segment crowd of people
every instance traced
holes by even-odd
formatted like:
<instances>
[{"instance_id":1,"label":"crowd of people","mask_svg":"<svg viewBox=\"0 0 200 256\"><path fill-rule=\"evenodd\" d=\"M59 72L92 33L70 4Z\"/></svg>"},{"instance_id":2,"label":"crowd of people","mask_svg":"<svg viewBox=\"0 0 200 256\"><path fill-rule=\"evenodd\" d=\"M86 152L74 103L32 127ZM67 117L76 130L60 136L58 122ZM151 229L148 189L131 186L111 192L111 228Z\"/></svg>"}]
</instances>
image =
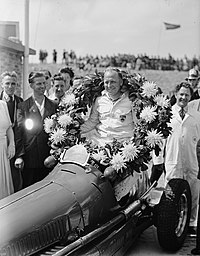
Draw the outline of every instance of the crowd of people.
<instances>
[{"instance_id":1,"label":"crowd of people","mask_svg":"<svg viewBox=\"0 0 200 256\"><path fill-rule=\"evenodd\" d=\"M99 67L105 68L111 66L115 67L131 69L140 70L144 69L159 70L170 70L187 71L191 69L192 67L199 66L200 62L199 58L195 56L192 58L188 58L186 55L182 58L175 58L170 54L166 57L154 56L150 56L145 53L136 55L132 54L117 54L109 56L109 55L104 56L100 55L94 56L93 55L79 56L73 50L67 51L63 49L62 57L61 58L62 64L74 66L79 69L89 71L95 68L101 68ZM46 50L40 50L39 54L39 58L40 62L47 62L48 54ZM57 64L58 60L58 53L54 48L52 55L52 62Z\"/></svg>"},{"instance_id":2,"label":"crowd of people","mask_svg":"<svg viewBox=\"0 0 200 256\"><path fill-rule=\"evenodd\" d=\"M67 65L59 70L57 74L52 75L48 70L35 71L30 73L28 79L29 84L32 90L32 95L24 101L23 99L15 94L18 78L16 72L4 72L1 76L0 115L1 119L0 128L0 178L0 199L29 186L41 180L48 175L51 170L45 166L44 161L50 154L51 147L48 142L48 135L44 130L44 119L56 113L59 104L65 95L76 86L81 84L81 77L75 76L73 69ZM192 235L196 234L198 204L199 197L200 175L199 169L200 160L200 76L196 64L188 73L188 77L177 85L171 94L172 116L170 123L172 131L168 138L164 142L159 156L153 155L153 166L150 180L152 182L159 179L164 172L166 184L171 178L179 178L186 179L189 183L191 189L192 199L192 208L189 231ZM85 137L89 140L101 145L108 143L114 138L120 141L124 141L132 137L134 132L134 127L137 122L136 114L132 107L132 103L126 93L122 91L123 81L121 70L117 68L107 67L103 75L104 90L101 96L96 99L90 113L89 117L81 127L81 136Z\"/></svg>"}]
</instances>

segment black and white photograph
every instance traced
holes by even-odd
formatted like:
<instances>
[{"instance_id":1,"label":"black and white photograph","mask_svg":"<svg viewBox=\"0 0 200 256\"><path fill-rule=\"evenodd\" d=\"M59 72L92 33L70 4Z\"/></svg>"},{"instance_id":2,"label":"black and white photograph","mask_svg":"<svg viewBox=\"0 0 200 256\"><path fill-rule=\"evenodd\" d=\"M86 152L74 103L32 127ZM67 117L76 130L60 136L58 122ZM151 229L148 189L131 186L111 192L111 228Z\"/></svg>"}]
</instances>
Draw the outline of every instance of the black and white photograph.
<instances>
[{"instance_id":1,"label":"black and white photograph","mask_svg":"<svg viewBox=\"0 0 200 256\"><path fill-rule=\"evenodd\" d=\"M200 0L0 0L0 252L0 256L109 256L200 255L200 56Z\"/></svg>"}]
</instances>

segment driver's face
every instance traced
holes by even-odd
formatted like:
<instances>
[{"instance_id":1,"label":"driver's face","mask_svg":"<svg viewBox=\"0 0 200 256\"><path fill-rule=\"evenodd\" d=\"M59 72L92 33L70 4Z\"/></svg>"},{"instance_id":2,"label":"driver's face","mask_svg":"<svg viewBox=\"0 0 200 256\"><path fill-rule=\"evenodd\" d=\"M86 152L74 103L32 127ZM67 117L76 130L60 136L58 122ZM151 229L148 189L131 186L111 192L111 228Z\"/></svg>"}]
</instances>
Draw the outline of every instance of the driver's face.
<instances>
[{"instance_id":1,"label":"driver's face","mask_svg":"<svg viewBox=\"0 0 200 256\"><path fill-rule=\"evenodd\" d=\"M120 91L122 84L122 80L119 76L117 72L113 70L109 71L107 71L104 75L104 85L105 89L111 97L115 97L119 95L121 93Z\"/></svg>"}]
</instances>

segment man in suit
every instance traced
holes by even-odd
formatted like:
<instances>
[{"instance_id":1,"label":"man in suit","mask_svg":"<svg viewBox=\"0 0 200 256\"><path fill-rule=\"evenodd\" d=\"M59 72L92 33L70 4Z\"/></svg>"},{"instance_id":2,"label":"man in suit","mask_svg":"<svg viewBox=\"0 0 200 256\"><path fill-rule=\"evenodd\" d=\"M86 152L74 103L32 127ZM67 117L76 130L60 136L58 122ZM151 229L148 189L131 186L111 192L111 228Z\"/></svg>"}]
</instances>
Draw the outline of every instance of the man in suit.
<instances>
[{"instance_id":1,"label":"man in suit","mask_svg":"<svg viewBox=\"0 0 200 256\"><path fill-rule=\"evenodd\" d=\"M11 119L14 136L14 138L16 133L17 119L17 114L18 104L23 101L23 99L15 94L17 83L18 78L16 73L14 72L15 71L11 72L6 71L1 74L1 83L2 91L0 95L0 99L5 101L7 103L10 119ZM10 161L11 170L14 188L15 193L21 189L22 189L22 179L21 170L15 167L14 165L15 157L13 157ZM18 150L18 148L15 149Z\"/></svg>"},{"instance_id":2,"label":"man in suit","mask_svg":"<svg viewBox=\"0 0 200 256\"><path fill-rule=\"evenodd\" d=\"M15 163L18 167L22 167L24 163L24 169L22 173L23 179L23 186L24 188L33 184L43 179L49 173L49 169L44 166L44 161L50 154L50 147L48 143L48 134L44 130L43 126L45 118L50 116L55 113L58 105L49 99L44 95L46 88L46 82L44 74L40 72L31 72L29 75L29 84L33 91L33 95L23 102L19 104L19 107L17 119L18 123L17 132L17 145L23 145L21 152L18 152L17 158Z\"/></svg>"}]
</instances>

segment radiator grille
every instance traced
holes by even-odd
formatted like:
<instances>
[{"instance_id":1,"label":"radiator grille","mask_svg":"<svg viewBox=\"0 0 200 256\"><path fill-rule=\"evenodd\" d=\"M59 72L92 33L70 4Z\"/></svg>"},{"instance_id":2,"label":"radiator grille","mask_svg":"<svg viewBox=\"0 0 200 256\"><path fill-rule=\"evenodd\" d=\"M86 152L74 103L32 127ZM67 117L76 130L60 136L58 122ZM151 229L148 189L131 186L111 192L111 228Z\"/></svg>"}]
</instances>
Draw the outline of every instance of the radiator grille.
<instances>
[{"instance_id":1,"label":"radiator grille","mask_svg":"<svg viewBox=\"0 0 200 256\"><path fill-rule=\"evenodd\" d=\"M60 240L65 236L67 231L69 230L67 224L68 226L67 215L60 217L49 222L33 232L30 233L25 236L24 236L19 239L12 242L8 245L0 249L0 256L15 256L13 255L22 256L26 256L31 255L36 252Z\"/></svg>"}]
</instances>

